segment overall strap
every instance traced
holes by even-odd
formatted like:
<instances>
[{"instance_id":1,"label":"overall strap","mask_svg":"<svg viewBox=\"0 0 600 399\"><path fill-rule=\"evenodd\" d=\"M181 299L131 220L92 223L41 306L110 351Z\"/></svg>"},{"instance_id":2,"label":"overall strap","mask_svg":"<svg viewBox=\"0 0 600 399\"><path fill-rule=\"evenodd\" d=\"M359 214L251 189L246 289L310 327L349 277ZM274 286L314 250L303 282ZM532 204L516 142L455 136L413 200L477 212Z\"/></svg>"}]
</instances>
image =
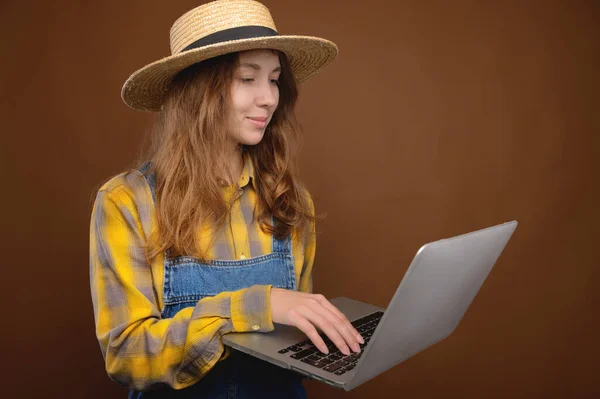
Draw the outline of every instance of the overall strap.
<instances>
[{"instance_id":1,"label":"overall strap","mask_svg":"<svg viewBox=\"0 0 600 399\"><path fill-rule=\"evenodd\" d=\"M151 163L152 162L148 161L141 165L138 169L148 183L152 196L153 201L156 202L155 194L156 188L156 175L154 169L151 170Z\"/></svg>"},{"instance_id":2,"label":"overall strap","mask_svg":"<svg viewBox=\"0 0 600 399\"><path fill-rule=\"evenodd\" d=\"M291 244L291 234L282 239L277 239L273 233L272 235L272 252L288 253L290 254L292 253ZM277 221L272 215L272 222L274 226Z\"/></svg>"}]
</instances>

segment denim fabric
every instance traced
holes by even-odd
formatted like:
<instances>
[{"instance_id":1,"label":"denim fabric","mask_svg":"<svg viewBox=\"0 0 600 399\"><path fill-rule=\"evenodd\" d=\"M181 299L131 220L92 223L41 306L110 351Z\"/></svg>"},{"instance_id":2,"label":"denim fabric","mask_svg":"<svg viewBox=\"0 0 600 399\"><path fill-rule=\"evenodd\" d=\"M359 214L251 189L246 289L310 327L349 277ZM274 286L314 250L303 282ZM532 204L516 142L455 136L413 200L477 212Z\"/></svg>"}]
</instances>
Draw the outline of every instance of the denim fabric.
<instances>
[{"instance_id":1,"label":"denim fabric","mask_svg":"<svg viewBox=\"0 0 600 399\"><path fill-rule=\"evenodd\" d=\"M234 291L254 285L264 285L271 284L275 287L293 290L297 289L291 250L291 241L289 237L284 240L279 240L273 237L273 253L243 260L213 260L207 263L203 263L198 259L187 256L181 256L173 258L165 257L165 272L163 298L165 306L162 312L162 318L172 317L183 308L196 305L199 300L207 296L214 296L224 291Z\"/></svg>"},{"instance_id":2,"label":"denim fabric","mask_svg":"<svg viewBox=\"0 0 600 399\"><path fill-rule=\"evenodd\" d=\"M275 287L296 290L296 280L292 255L292 245L290 236L282 240L273 237L272 253L242 260L214 260L204 263L196 258L188 256L170 257L165 253L165 273L163 294L164 306L161 313L163 318L170 318L185 307L193 306L204 297L216 295L224 291L234 291L257 284L262 285L271 284ZM225 360L218 363L206 376L193 386L178 391L167 387L153 391L143 392L130 391L129 397L138 399L161 398L187 398L191 399L210 398L237 398L241 399L260 398L306 398L306 393L301 381L301 376L242 353L232 350L230 356ZM146 178L154 197L155 181L153 174L148 174ZM139 170L145 172L148 165Z\"/></svg>"}]
</instances>

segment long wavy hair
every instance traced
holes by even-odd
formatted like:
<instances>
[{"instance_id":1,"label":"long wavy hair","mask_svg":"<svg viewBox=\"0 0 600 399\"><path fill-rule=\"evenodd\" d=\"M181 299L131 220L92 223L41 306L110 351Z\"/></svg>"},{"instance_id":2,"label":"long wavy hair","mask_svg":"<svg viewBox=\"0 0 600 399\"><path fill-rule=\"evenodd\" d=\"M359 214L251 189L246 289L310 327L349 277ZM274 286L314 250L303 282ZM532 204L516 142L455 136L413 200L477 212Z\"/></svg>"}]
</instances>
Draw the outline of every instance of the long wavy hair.
<instances>
[{"instance_id":1,"label":"long wavy hair","mask_svg":"<svg viewBox=\"0 0 600 399\"><path fill-rule=\"evenodd\" d=\"M148 255L151 259L167 249L171 256L192 255L206 261L207 248L200 248L196 234L206 221L217 230L223 225L231 204L226 203L218 177L227 176L233 181L231 174L224 162L227 146L227 121L231 102L230 89L239 60L239 53L232 53L206 60L185 69L174 78L162 108L152 127L150 148L142 154L138 161L151 160L151 168L147 173L154 171L156 175L156 211L158 228L150 238ZM260 143L243 148L245 155L250 157L255 173L255 184L258 201L255 214L263 231L273 234L279 239L295 231L302 237L309 222L317 219L311 210L306 190L297 176L297 156L302 143L302 131L295 117L298 88L285 54L272 50L278 55L282 69L279 80L279 103ZM272 215L277 223L272 223Z\"/></svg>"}]
</instances>

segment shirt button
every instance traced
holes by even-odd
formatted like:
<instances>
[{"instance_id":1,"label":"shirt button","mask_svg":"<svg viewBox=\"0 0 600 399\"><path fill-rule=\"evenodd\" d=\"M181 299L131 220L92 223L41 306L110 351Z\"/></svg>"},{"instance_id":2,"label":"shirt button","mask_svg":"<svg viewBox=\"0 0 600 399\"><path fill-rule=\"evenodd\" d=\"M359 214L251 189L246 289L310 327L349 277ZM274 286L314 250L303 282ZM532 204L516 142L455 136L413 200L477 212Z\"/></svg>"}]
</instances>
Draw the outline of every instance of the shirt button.
<instances>
[{"instance_id":1,"label":"shirt button","mask_svg":"<svg viewBox=\"0 0 600 399\"><path fill-rule=\"evenodd\" d=\"M256 325L253 325L252 328L252 330L256 331L260 329L260 326Z\"/></svg>"}]
</instances>

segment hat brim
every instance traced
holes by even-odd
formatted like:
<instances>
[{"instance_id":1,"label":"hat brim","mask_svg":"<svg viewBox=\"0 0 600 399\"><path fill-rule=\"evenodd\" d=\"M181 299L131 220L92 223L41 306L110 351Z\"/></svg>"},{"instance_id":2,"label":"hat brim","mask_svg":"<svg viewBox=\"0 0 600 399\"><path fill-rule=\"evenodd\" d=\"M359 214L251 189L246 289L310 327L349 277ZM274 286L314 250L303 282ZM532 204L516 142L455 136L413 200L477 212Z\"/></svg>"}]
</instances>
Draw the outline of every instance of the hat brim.
<instances>
[{"instance_id":1,"label":"hat brim","mask_svg":"<svg viewBox=\"0 0 600 399\"><path fill-rule=\"evenodd\" d=\"M132 108L145 111L155 112L160 110L171 81L176 74L186 68L201 61L221 55L234 52L256 49L269 49L280 50L288 56L294 77L299 84L317 73L334 60L338 52L338 48L333 42L320 38L308 36L296 36L282 35L277 36L235 40L215 44L190 50L158 60L134 72L127 80L123 86L121 93L123 101Z\"/></svg>"}]
</instances>

